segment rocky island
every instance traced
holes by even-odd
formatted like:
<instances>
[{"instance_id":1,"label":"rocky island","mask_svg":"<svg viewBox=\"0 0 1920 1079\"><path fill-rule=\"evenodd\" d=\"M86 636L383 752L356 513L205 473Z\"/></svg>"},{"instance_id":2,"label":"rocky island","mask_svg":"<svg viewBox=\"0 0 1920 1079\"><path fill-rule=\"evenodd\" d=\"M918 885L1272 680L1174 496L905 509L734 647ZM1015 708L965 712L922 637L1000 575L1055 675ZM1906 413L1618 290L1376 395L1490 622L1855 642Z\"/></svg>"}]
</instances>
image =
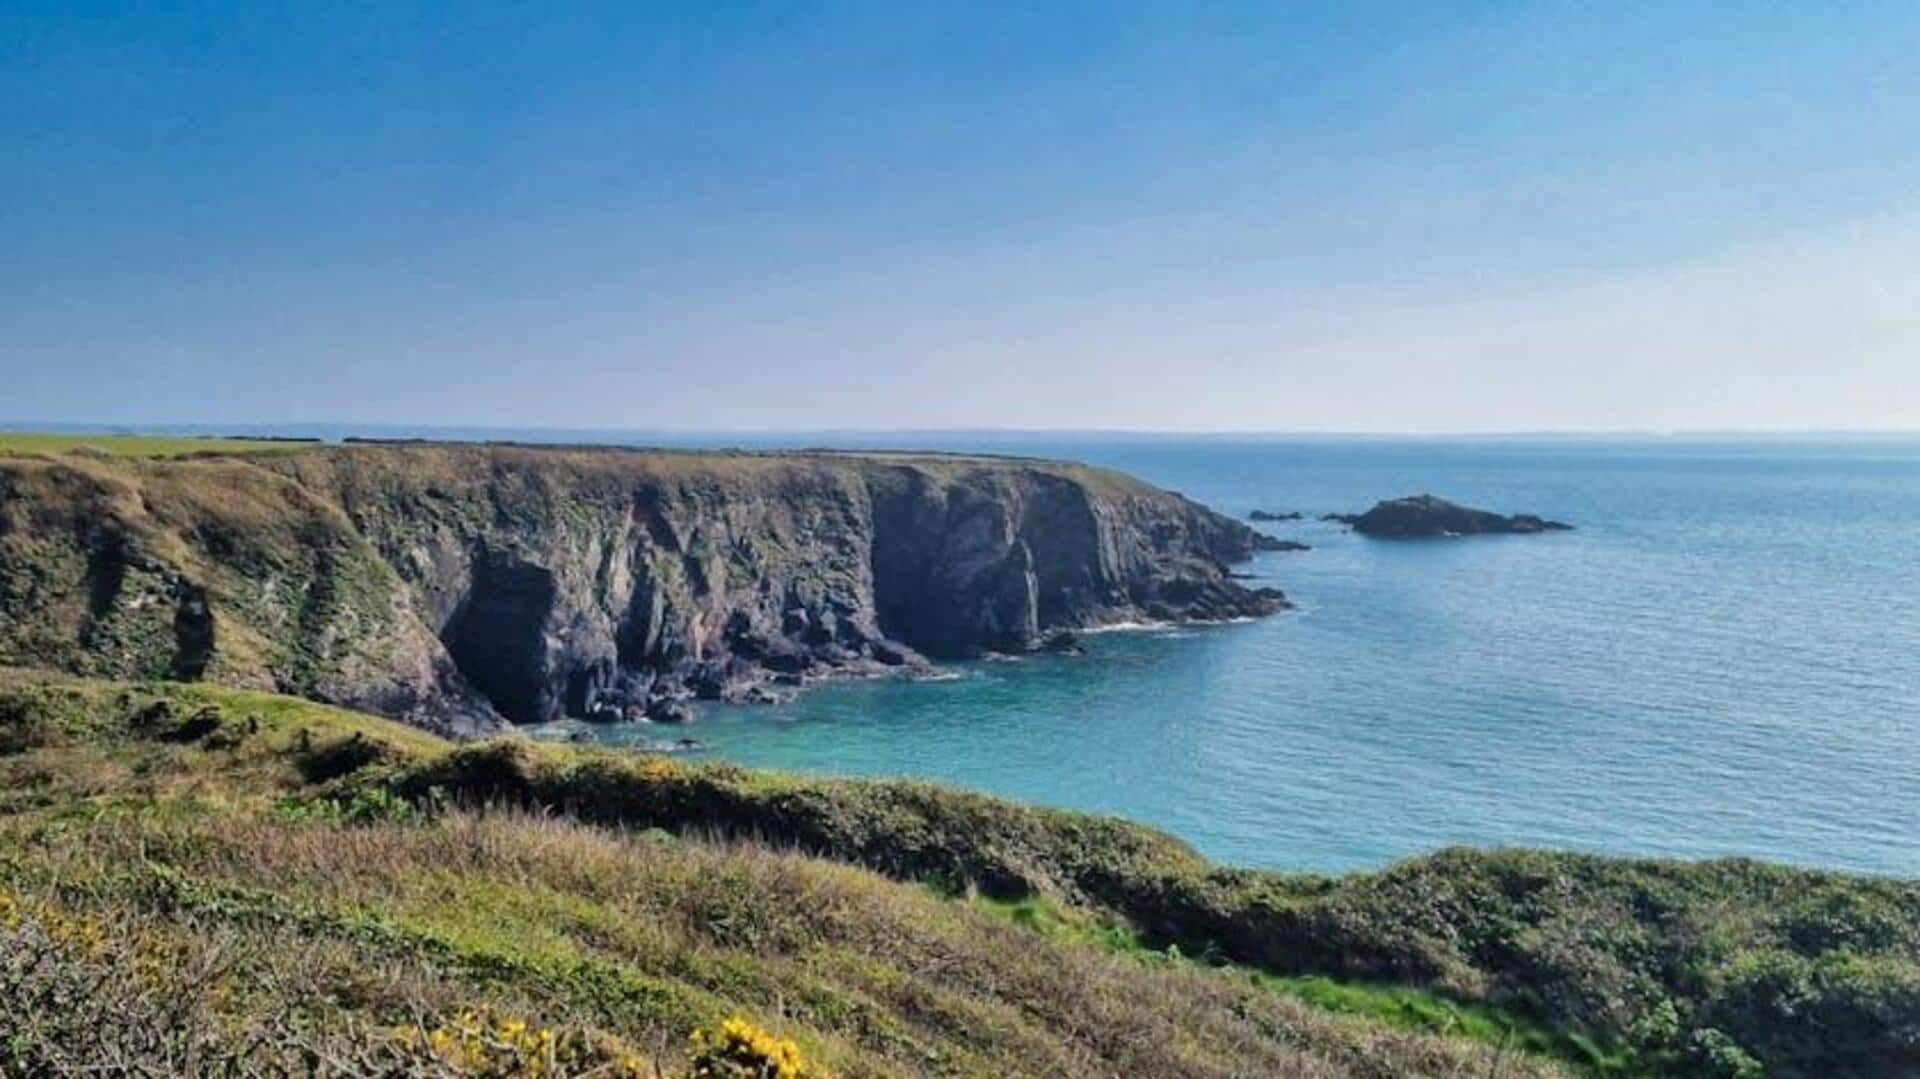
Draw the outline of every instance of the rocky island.
<instances>
[{"instance_id":1,"label":"rocky island","mask_svg":"<svg viewBox=\"0 0 1920 1079\"><path fill-rule=\"evenodd\" d=\"M680 719L686 698L751 699L811 679L910 668L936 659L1039 650L1058 632L1133 620L1213 620L1264 615L1288 606L1278 590L1245 588L1226 567L1280 542L1184 498L1117 473L1061 462L937 454L707 453L506 445L372 444L147 460L80 454L0 457L0 661L98 676L208 680L351 705L445 732L471 734L559 717Z\"/></svg>"},{"instance_id":2,"label":"rocky island","mask_svg":"<svg viewBox=\"0 0 1920 1079\"><path fill-rule=\"evenodd\" d=\"M1360 534L1378 538L1418 538L1483 534L1530 534L1570 530L1572 526L1530 514L1505 515L1463 506L1429 494L1422 494L1380 502L1365 513L1356 515L1332 514L1323 519L1347 524Z\"/></svg>"}]
</instances>

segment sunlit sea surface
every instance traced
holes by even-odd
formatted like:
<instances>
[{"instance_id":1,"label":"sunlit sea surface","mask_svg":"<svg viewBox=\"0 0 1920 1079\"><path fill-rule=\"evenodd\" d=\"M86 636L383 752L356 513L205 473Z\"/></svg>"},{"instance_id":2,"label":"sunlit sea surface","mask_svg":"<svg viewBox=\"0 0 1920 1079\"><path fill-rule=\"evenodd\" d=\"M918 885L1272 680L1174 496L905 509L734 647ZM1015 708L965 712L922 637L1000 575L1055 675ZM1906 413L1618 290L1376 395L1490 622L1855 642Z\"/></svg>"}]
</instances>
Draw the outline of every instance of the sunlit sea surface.
<instances>
[{"instance_id":1,"label":"sunlit sea surface","mask_svg":"<svg viewBox=\"0 0 1920 1079\"><path fill-rule=\"evenodd\" d=\"M1249 624L1138 629L1092 635L1089 656L960 664L946 680L845 683L813 687L785 706L709 706L684 730L639 725L596 728L606 742L693 736L714 756L752 765L835 773L930 777L1031 801L1124 815L1174 832L1218 860L1321 871L1371 866L1449 844L1530 845L1678 856L1744 855L1856 870L1920 875L1920 439L1251 440L951 435L678 440L687 444L925 446L1074 458L1128 471L1242 518L1251 510L1357 511L1381 498L1427 491L1490 509L1533 512L1576 523L1571 534L1375 542L1320 522L1262 526L1315 549L1263 555L1244 570L1289 592L1298 610Z\"/></svg>"}]
</instances>

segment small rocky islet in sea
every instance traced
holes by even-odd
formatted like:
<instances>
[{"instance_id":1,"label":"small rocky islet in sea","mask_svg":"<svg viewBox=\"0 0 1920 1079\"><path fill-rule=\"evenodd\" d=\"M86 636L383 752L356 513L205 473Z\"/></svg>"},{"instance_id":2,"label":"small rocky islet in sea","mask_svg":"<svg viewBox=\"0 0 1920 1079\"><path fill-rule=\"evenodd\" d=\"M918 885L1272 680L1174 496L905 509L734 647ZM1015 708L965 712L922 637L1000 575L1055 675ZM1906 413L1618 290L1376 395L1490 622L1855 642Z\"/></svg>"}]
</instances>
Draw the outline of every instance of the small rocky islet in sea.
<instances>
[{"instance_id":1,"label":"small rocky islet in sea","mask_svg":"<svg viewBox=\"0 0 1920 1079\"><path fill-rule=\"evenodd\" d=\"M1572 530L1572 525L1527 513L1508 515L1461 505L1430 494L1423 494L1379 502L1363 514L1327 514L1322 520L1350 525L1356 533L1376 538L1396 539L1495 534L1534 534Z\"/></svg>"},{"instance_id":2,"label":"small rocky islet in sea","mask_svg":"<svg viewBox=\"0 0 1920 1079\"><path fill-rule=\"evenodd\" d=\"M1310 545L1294 540L1283 539L1262 533L1257 533L1255 542L1257 550L1279 552L1307 551L1312 549ZM1247 515L1249 520L1262 523L1289 522L1300 521L1304 519L1302 514L1296 511L1275 511L1256 508Z\"/></svg>"}]
</instances>

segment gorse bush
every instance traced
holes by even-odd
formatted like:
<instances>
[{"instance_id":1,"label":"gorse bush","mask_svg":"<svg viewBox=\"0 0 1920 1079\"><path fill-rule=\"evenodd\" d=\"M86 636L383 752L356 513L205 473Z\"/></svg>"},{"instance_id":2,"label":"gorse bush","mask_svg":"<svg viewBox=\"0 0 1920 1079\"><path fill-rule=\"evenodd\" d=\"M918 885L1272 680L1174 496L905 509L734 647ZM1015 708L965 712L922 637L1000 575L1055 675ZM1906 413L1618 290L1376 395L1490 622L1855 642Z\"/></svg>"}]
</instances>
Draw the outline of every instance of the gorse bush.
<instances>
[{"instance_id":1,"label":"gorse bush","mask_svg":"<svg viewBox=\"0 0 1920 1079\"><path fill-rule=\"evenodd\" d=\"M401 1027L385 1038L376 1029L317 1022L298 1014L239 1018L219 1007L231 972L202 954L197 964L180 965L181 953L162 953L156 940L112 940L95 922L66 918L44 907L29 915L9 896L0 943L0 1075L119 1075L167 1077L213 1075L439 1075L497 1079L571 1079L590 1075L610 1079L662 1079L656 1064L610 1038L577 1028L535 1026L523 1020L497 1017L487 1008L466 1011L433 1027Z\"/></svg>"},{"instance_id":2,"label":"gorse bush","mask_svg":"<svg viewBox=\"0 0 1920 1079\"><path fill-rule=\"evenodd\" d=\"M274 809L279 817L290 821L319 821L338 824L419 824L433 819L446 810L449 800L443 791L431 789L419 797L404 797L380 786L362 786L339 791L289 797L281 800Z\"/></svg>"},{"instance_id":3,"label":"gorse bush","mask_svg":"<svg viewBox=\"0 0 1920 1079\"><path fill-rule=\"evenodd\" d=\"M831 1079L827 1071L808 1065L796 1042L770 1034L737 1015L726 1020L716 1028L699 1030L693 1034L689 1079Z\"/></svg>"},{"instance_id":4,"label":"gorse bush","mask_svg":"<svg viewBox=\"0 0 1920 1079\"><path fill-rule=\"evenodd\" d=\"M489 1008L470 1009L425 1032L402 1029L395 1036L402 1046L460 1074L478 1079L566 1079L589 1076L611 1079L660 1079L662 1074L655 1063L611 1039L579 1029L537 1025L519 1017L499 1015Z\"/></svg>"},{"instance_id":5,"label":"gorse bush","mask_svg":"<svg viewBox=\"0 0 1920 1079\"><path fill-rule=\"evenodd\" d=\"M832 1079L828 1070L808 1063L796 1041L771 1034L738 1015L692 1034L686 1062L666 1067L609 1035L574 1025L543 1025L486 1005L468 1008L436 1023L421 1020L389 1030L320 1021L297 1010L269 1017L236 1014L227 990L234 972L213 956L166 948L159 939L139 932L117 937L95 919L68 915L51 906L0 891L0 1076L102 1075L159 1076L216 1075L435 1075L503 1079Z\"/></svg>"},{"instance_id":6,"label":"gorse bush","mask_svg":"<svg viewBox=\"0 0 1920 1079\"><path fill-rule=\"evenodd\" d=\"M223 966L206 954L168 949L163 938L136 933L118 937L97 920L75 917L9 896L0 930L0 1075L29 1077L99 1075L131 1076L423 1074L409 1065L426 1062L375 1039L359 1040L350 1028L322 1029L297 1019L222 1015L216 1008L226 988Z\"/></svg>"}]
</instances>

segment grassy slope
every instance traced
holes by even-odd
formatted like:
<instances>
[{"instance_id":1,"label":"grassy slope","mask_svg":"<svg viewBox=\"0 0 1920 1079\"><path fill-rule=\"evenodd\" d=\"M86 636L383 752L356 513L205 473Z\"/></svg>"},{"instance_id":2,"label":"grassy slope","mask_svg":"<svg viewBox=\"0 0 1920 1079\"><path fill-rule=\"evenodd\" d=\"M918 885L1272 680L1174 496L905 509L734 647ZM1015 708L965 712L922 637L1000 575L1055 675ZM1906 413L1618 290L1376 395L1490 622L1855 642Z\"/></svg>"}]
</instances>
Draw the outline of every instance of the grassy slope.
<instances>
[{"instance_id":1,"label":"grassy slope","mask_svg":"<svg viewBox=\"0 0 1920 1079\"><path fill-rule=\"evenodd\" d=\"M0 1047L204 1061L249 1044L247 1067L325 1056L342 1069L421 1071L394 1029L443 1030L463 1015L525 1017L575 1039L682 1067L691 1031L739 1015L793 1040L809 1062L840 1074L1127 1075L1551 1074L1557 1066L1517 1050L1315 1008L1242 977L1131 955L1023 925L922 887L769 843L598 827L553 814L416 808L386 793L451 760L447 743L385 721L287 698L197 685L122 686L10 672L0 678ZM47 982L68 995L50 1003Z\"/></svg>"},{"instance_id":2,"label":"grassy slope","mask_svg":"<svg viewBox=\"0 0 1920 1079\"><path fill-rule=\"evenodd\" d=\"M739 1008L771 1021L782 1009L816 1052L846 1068L1061 1070L1201 1075L1264 1060L1268 1071L1308 1066L1279 1052L1287 1044L1335 1067L1445 1071L1497 1042L1509 1070L1539 1050L1589 1062L1712 1074L1899 1074L1920 1069L1920 886L1734 861L1682 864L1528 852L1447 851L1371 874L1326 879L1218 869L1172 838L1125 822L1016 805L928 784L817 779L508 741L453 748L390 724L297 702L196 687L166 688L182 705L140 734L128 727L151 694L95 685L11 689L15 753L0 762L15 827L64 828L58 843L22 837L10 849L82 851L63 863L30 858L9 871L37 884L86 876L82 863L128 864L143 849L206 886L365 913L426 933L443 946L534 963L544 992L577 959L640 975L675 1002L638 1010L646 1036ZM168 741L161 732L201 699L263 715L258 730L222 749ZM562 814L560 820L452 814L432 824L341 830L342 819L416 817L412 806L450 801ZM829 861L972 898L961 905ZM1468 1037L1424 1041L1407 1027L1440 1026ZM223 806L221 813L155 812L155 804ZM290 842L313 863L303 872L275 851ZM559 1014L594 1016L582 998L564 997ZM1350 1011L1382 1022L1335 1021L1327 1010Z\"/></svg>"},{"instance_id":3,"label":"grassy slope","mask_svg":"<svg viewBox=\"0 0 1920 1079\"><path fill-rule=\"evenodd\" d=\"M1631 1046L1645 1065L1704 1073L1808 1075L1920 1072L1920 884L1729 860L1691 863L1524 851L1445 851L1370 874L1322 879L1213 867L1173 838L1125 822L1021 806L923 783L814 779L711 766L693 768L508 744L475 745L406 770L391 782L414 796L435 788L528 805L558 806L591 821L766 837L904 878L967 883L1005 899L1032 896L1113 915L1151 944L1294 976L1317 975L1426 987L1462 1000L1502 1003L1603 1043Z\"/></svg>"}]
</instances>

